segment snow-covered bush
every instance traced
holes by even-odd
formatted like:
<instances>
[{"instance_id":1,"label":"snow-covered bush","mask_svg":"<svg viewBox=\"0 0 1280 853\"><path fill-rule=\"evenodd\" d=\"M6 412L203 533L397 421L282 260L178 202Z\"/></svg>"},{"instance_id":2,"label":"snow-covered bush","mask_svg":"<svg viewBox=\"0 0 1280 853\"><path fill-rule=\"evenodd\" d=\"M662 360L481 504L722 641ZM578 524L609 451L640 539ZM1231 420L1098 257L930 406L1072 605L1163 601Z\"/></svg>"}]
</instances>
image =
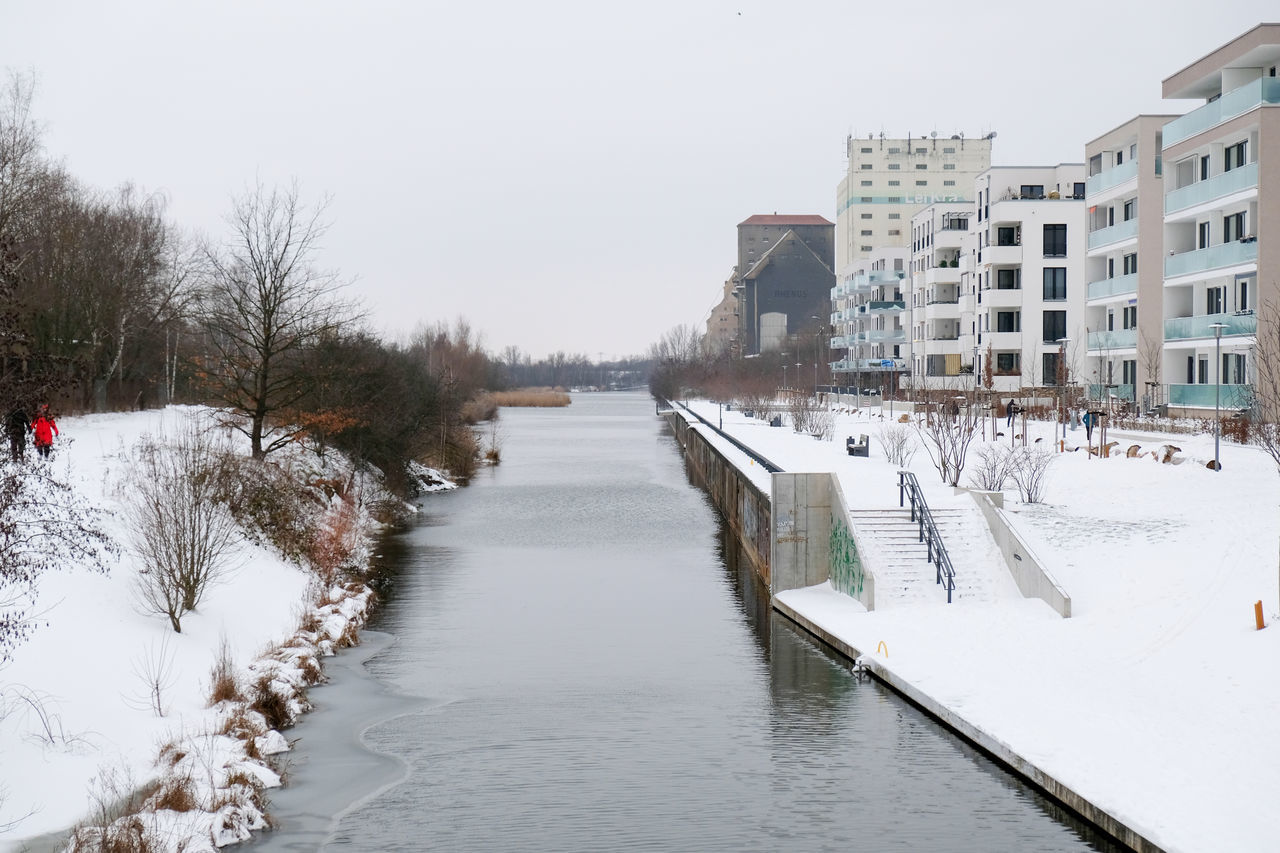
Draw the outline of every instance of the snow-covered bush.
<instances>
[{"instance_id":1,"label":"snow-covered bush","mask_svg":"<svg viewBox=\"0 0 1280 853\"><path fill-rule=\"evenodd\" d=\"M978 464L970 469L969 481L972 487L985 491L1002 491L1010 475L1015 456L1010 448L996 444L983 444L974 449Z\"/></svg>"},{"instance_id":2,"label":"snow-covered bush","mask_svg":"<svg viewBox=\"0 0 1280 853\"><path fill-rule=\"evenodd\" d=\"M1021 499L1025 503L1034 504L1042 501L1047 483L1049 469L1055 458L1055 454L1050 450L1038 447L1022 447L1014 450L1010 455L1010 476L1017 485Z\"/></svg>"},{"instance_id":3,"label":"snow-covered bush","mask_svg":"<svg viewBox=\"0 0 1280 853\"><path fill-rule=\"evenodd\" d=\"M885 425L877 434L877 440L888 461L897 466L903 468L908 467L919 447L915 439L914 430L909 424L891 423Z\"/></svg>"}]
</instances>

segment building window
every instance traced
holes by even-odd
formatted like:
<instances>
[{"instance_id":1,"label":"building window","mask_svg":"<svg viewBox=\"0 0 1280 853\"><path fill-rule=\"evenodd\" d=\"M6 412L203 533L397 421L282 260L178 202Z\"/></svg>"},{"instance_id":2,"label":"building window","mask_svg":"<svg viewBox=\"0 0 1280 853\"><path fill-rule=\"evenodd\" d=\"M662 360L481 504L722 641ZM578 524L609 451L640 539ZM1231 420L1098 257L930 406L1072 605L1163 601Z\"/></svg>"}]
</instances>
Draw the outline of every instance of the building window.
<instances>
[{"instance_id":1,"label":"building window","mask_svg":"<svg viewBox=\"0 0 1280 853\"><path fill-rule=\"evenodd\" d=\"M873 218L873 214L869 213L861 213L860 218L864 220L869 220Z\"/></svg>"},{"instance_id":2,"label":"building window","mask_svg":"<svg viewBox=\"0 0 1280 853\"><path fill-rule=\"evenodd\" d=\"M1044 240L1044 257L1067 257L1067 224L1045 224L1043 228Z\"/></svg>"},{"instance_id":3,"label":"building window","mask_svg":"<svg viewBox=\"0 0 1280 853\"><path fill-rule=\"evenodd\" d=\"M1062 301L1067 298L1066 277L1066 267L1045 267L1043 271L1043 300L1048 301Z\"/></svg>"},{"instance_id":4,"label":"building window","mask_svg":"<svg viewBox=\"0 0 1280 853\"><path fill-rule=\"evenodd\" d=\"M914 167L918 170L925 170L929 167L927 163L917 163Z\"/></svg>"},{"instance_id":5,"label":"building window","mask_svg":"<svg viewBox=\"0 0 1280 853\"><path fill-rule=\"evenodd\" d=\"M956 166L954 163L943 163L943 170L955 170Z\"/></svg>"},{"instance_id":6,"label":"building window","mask_svg":"<svg viewBox=\"0 0 1280 853\"><path fill-rule=\"evenodd\" d=\"M1210 155L1203 155L1200 159L1200 181L1208 180L1210 176Z\"/></svg>"},{"instance_id":7,"label":"building window","mask_svg":"<svg viewBox=\"0 0 1280 853\"><path fill-rule=\"evenodd\" d=\"M1224 165L1223 170L1227 171L1244 166L1246 163L1246 141L1241 141L1224 149Z\"/></svg>"},{"instance_id":8,"label":"building window","mask_svg":"<svg viewBox=\"0 0 1280 853\"><path fill-rule=\"evenodd\" d=\"M956 153L956 149L953 147L943 147L943 154L952 154Z\"/></svg>"},{"instance_id":9,"label":"building window","mask_svg":"<svg viewBox=\"0 0 1280 853\"><path fill-rule=\"evenodd\" d=\"M1043 383L1047 385L1058 385L1062 384L1061 379L1058 374L1059 356L1058 351L1044 353L1042 357Z\"/></svg>"},{"instance_id":10,"label":"building window","mask_svg":"<svg viewBox=\"0 0 1280 853\"><path fill-rule=\"evenodd\" d=\"M888 164L888 170L900 170L900 164L896 163Z\"/></svg>"},{"instance_id":11,"label":"building window","mask_svg":"<svg viewBox=\"0 0 1280 853\"><path fill-rule=\"evenodd\" d=\"M1020 289L1020 276L1021 268L997 269L997 284L996 286L998 290L1013 290Z\"/></svg>"},{"instance_id":12,"label":"building window","mask_svg":"<svg viewBox=\"0 0 1280 853\"><path fill-rule=\"evenodd\" d=\"M900 180L894 179L888 181L888 185L892 187L896 186L900 186Z\"/></svg>"},{"instance_id":13,"label":"building window","mask_svg":"<svg viewBox=\"0 0 1280 853\"><path fill-rule=\"evenodd\" d=\"M944 180L943 184L945 185L943 186L955 186L955 181L953 180Z\"/></svg>"},{"instance_id":14,"label":"building window","mask_svg":"<svg viewBox=\"0 0 1280 853\"><path fill-rule=\"evenodd\" d=\"M1242 239L1245 235L1244 231L1245 223L1245 216L1244 212L1239 212L1231 215L1224 216L1223 223L1223 242L1230 242Z\"/></svg>"},{"instance_id":15,"label":"building window","mask_svg":"<svg viewBox=\"0 0 1280 853\"><path fill-rule=\"evenodd\" d=\"M1127 275L1137 273L1137 259L1138 257L1136 253L1123 255L1123 274Z\"/></svg>"},{"instance_id":16,"label":"building window","mask_svg":"<svg viewBox=\"0 0 1280 853\"><path fill-rule=\"evenodd\" d=\"M861 197L860 201L864 204L868 204L873 202L873 197Z\"/></svg>"},{"instance_id":17,"label":"building window","mask_svg":"<svg viewBox=\"0 0 1280 853\"><path fill-rule=\"evenodd\" d=\"M999 246L1015 246L1020 244L1020 237L1015 226L999 226L997 229L997 240L996 244Z\"/></svg>"},{"instance_id":18,"label":"building window","mask_svg":"<svg viewBox=\"0 0 1280 853\"><path fill-rule=\"evenodd\" d=\"M900 219L900 213L888 213L888 219L893 220Z\"/></svg>"},{"instance_id":19,"label":"building window","mask_svg":"<svg viewBox=\"0 0 1280 853\"><path fill-rule=\"evenodd\" d=\"M865 229L860 231L860 236L871 236L874 231Z\"/></svg>"},{"instance_id":20,"label":"building window","mask_svg":"<svg viewBox=\"0 0 1280 853\"><path fill-rule=\"evenodd\" d=\"M888 232L889 236L900 236L901 232L900 229L890 229Z\"/></svg>"},{"instance_id":21,"label":"building window","mask_svg":"<svg viewBox=\"0 0 1280 853\"><path fill-rule=\"evenodd\" d=\"M1198 224L1197 229L1197 249L1203 249L1208 248L1210 239L1210 223L1206 221Z\"/></svg>"},{"instance_id":22,"label":"building window","mask_svg":"<svg viewBox=\"0 0 1280 853\"><path fill-rule=\"evenodd\" d=\"M865 170L870 170L873 168L873 164L869 163L860 164L860 169Z\"/></svg>"},{"instance_id":23,"label":"building window","mask_svg":"<svg viewBox=\"0 0 1280 853\"><path fill-rule=\"evenodd\" d=\"M1001 311L997 313L997 332L1021 332L1021 311Z\"/></svg>"},{"instance_id":24,"label":"building window","mask_svg":"<svg viewBox=\"0 0 1280 853\"><path fill-rule=\"evenodd\" d=\"M1137 328L1137 305L1125 306L1122 313L1122 327L1127 330Z\"/></svg>"},{"instance_id":25,"label":"building window","mask_svg":"<svg viewBox=\"0 0 1280 853\"><path fill-rule=\"evenodd\" d=\"M1044 199L1044 185L1021 185L1019 194L1021 199Z\"/></svg>"},{"instance_id":26,"label":"building window","mask_svg":"<svg viewBox=\"0 0 1280 853\"><path fill-rule=\"evenodd\" d=\"M928 180L916 180L915 185L919 187L924 187L928 185Z\"/></svg>"},{"instance_id":27,"label":"building window","mask_svg":"<svg viewBox=\"0 0 1280 853\"><path fill-rule=\"evenodd\" d=\"M896 147L891 147L887 150L889 154L897 154L901 153L900 148Z\"/></svg>"},{"instance_id":28,"label":"building window","mask_svg":"<svg viewBox=\"0 0 1280 853\"><path fill-rule=\"evenodd\" d=\"M1130 221L1136 216L1136 199L1131 199L1124 202L1123 207L1123 221Z\"/></svg>"},{"instance_id":29,"label":"building window","mask_svg":"<svg viewBox=\"0 0 1280 853\"><path fill-rule=\"evenodd\" d=\"M861 252L868 252L872 251L872 246L868 245L863 245L859 247Z\"/></svg>"},{"instance_id":30,"label":"building window","mask_svg":"<svg viewBox=\"0 0 1280 853\"><path fill-rule=\"evenodd\" d=\"M1206 290L1206 314L1214 315L1224 313L1226 309L1226 287L1211 287Z\"/></svg>"},{"instance_id":31,"label":"building window","mask_svg":"<svg viewBox=\"0 0 1280 853\"><path fill-rule=\"evenodd\" d=\"M864 187L868 187L873 186L874 181L870 180L861 180L860 185Z\"/></svg>"},{"instance_id":32,"label":"building window","mask_svg":"<svg viewBox=\"0 0 1280 853\"><path fill-rule=\"evenodd\" d=\"M1056 343L1066 336L1066 318L1067 312L1063 310L1047 310L1043 312L1042 329L1042 341L1046 343Z\"/></svg>"},{"instance_id":33,"label":"building window","mask_svg":"<svg viewBox=\"0 0 1280 853\"><path fill-rule=\"evenodd\" d=\"M1073 199L1080 200L1084 199L1086 194L1086 182L1075 182L1073 185Z\"/></svg>"},{"instance_id":34,"label":"building window","mask_svg":"<svg viewBox=\"0 0 1280 853\"><path fill-rule=\"evenodd\" d=\"M865 154L869 154L873 153L873 149L869 147L860 147L860 153Z\"/></svg>"},{"instance_id":35,"label":"building window","mask_svg":"<svg viewBox=\"0 0 1280 853\"><path fill-rule=\"evenodd\" d=\"M1007 375L1020 373L1020 353L1016 352L1002 352L995 354L996 358L996 363L995 368L997 373Z\"/></svg>"}]
</instances>

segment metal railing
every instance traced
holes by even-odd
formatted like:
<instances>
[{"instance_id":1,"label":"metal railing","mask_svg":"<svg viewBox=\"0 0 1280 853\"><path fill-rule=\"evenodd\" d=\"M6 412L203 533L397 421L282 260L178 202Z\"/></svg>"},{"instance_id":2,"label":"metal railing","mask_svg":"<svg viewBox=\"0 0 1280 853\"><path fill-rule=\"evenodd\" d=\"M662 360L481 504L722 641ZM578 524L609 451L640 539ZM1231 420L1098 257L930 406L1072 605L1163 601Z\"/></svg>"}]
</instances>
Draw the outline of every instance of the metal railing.
<instances>
[{"instance_id":1,"label":"metal railing","mask_svg":"<svg viewBox=\"0 0 1280 853\"><path fill-rule=\"evenodd\" d=\"M783 469L759 453L732 436L725 432L716 425L700 415L687 406L677 401L671 401L667 404L673 408L678 406L722 438L728 441L765 468L770 473L780 473Z\"/></svg>"},{"instance_id":2,"label":"metal railing","mask_svg":"<svg viewBox=\"0 0 1280 853\"><path fill-rule=\"evenodd\" d=\"M908 471L899 471L899 487L900 507L905 506L906 500L910 499L911 509L911 520L919 523L919 541L926 544L929 562L936 566L936 583L945 586L948 604L952 602L952 594L955 589L955 572L940 535L934 522L915 475Z\"/></svg>"}]
</instances>

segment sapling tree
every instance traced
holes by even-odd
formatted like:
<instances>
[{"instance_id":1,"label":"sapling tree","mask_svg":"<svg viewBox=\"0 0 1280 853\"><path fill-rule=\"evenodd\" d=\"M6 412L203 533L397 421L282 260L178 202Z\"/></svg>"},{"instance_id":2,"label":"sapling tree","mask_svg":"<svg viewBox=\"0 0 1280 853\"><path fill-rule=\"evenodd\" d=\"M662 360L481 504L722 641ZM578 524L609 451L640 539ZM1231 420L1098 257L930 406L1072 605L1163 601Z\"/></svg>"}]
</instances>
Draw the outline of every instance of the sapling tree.
<instances>
[{"instance_id":1,"label":"sapling tree","mask_svg":"<svg viewBox=\"0 0 1280 853\"><path fill-rule=\"evenodd\" d=\"M943 397L938 401L930 403L924 419L916 422L915 427L930 458L945 483L956 487L964 469L969 448L977 434L981 415L974 388L965 392Z\"/></svg>"}]
</instances>

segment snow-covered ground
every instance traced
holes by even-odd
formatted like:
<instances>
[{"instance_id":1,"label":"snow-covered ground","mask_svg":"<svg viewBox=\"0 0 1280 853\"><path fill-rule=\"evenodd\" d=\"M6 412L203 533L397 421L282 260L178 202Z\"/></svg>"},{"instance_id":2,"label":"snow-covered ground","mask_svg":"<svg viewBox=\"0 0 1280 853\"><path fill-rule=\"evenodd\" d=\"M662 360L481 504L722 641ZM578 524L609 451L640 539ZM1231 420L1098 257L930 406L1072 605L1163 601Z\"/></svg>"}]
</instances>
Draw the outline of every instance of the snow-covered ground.
<instances>
[{"instance_id":1,"label":"snow-covered ground","mask_svg":"<svg viewBox=\"0 0 1280 853\"><path fill-rule=\"evenodd\" d=\"M1055 455L1043 504L1022 504L1011 482L1004 508L1016 528L1072 599L1072 617L1064 620L1039 600L958 601L950 606L936 586L933 602L869 611L825 585L783 593L782 600L1169 851L1280 851L1280 736L1280 616L1277 612L1280 478L1271 459L1258 448L1221 443L1221 472L1205 468L1214 455L1213 435L1133 435L1112 429L1122 455L1092 459L1083 450ZM837 471L850 509L897 506L897 467L888 462L876 436L893 418L841 411L833 441L816 440L704 402L689 402L693 408L788 471ZM910 465L934 506L955 500L921 448ZM862 433L871 435L870 458L847 457L843 440ZM1163 464L1145 453L1168 443L1178 446L1181 464ZM1051 447L1053 426L1031 422L1027 439ZM767 492L769 478L761 467L740 459L742 467ZM1253 605L1261 600L1268 628L1256 631ZM1085 444L1083 428L1068 432L1067 448ZM1135 443L1144 454L1133 459L1122 453Z\"/></svg>"},{"instance_id":2,"label":"snow-covered ground","mask_svg":"<svg viewBox=\"0 0 1280 853\"><path fill-rule=\"evenodd\" d=\"M126 547L105 576L72 565L42 577L37 604L39 627L0 671L0 850L24 849L26 839L66 829L94 812L101 801L158 777L157 758L164 744L184 743L167 758L178 769L200 756L188 775L222 779L238 770L243 774L265 773L241 763L245 755L219 756L240 747L210 734L221 725L229 709L208 707L213 663L224 640L238 670L288 680L297 676L287 665L330 650L326 632L342 633L344 619L359 622L369 597L336 591L325 598L337 602L317 612L315 576L266 548L240 540L229 575L211 588L198 609L182 618L182 633L173 633L165 618L141 611L131 583L138 566ZM126 453L143 435L173 434L187 418L203 416L202 410L174 407L161 411L62 418L52 463L57 475L94 506L104 509L103 528L119 542L126 542L119 513L128 464ZM186 849L205 849L210 839L209 816L191 820L169 812L161 831L177 830L190 823L207 840ZM152 710L152 683L159 683L162 715ZM260 744L263 754L283 746L279 736ZM305 643L295 638L305 614L310 622ZM292 647L262 658L289 638ZM240 824L254 825L252 814ZM191 748L195 740L208 748Z\"/></svg>"}]
</instances>

